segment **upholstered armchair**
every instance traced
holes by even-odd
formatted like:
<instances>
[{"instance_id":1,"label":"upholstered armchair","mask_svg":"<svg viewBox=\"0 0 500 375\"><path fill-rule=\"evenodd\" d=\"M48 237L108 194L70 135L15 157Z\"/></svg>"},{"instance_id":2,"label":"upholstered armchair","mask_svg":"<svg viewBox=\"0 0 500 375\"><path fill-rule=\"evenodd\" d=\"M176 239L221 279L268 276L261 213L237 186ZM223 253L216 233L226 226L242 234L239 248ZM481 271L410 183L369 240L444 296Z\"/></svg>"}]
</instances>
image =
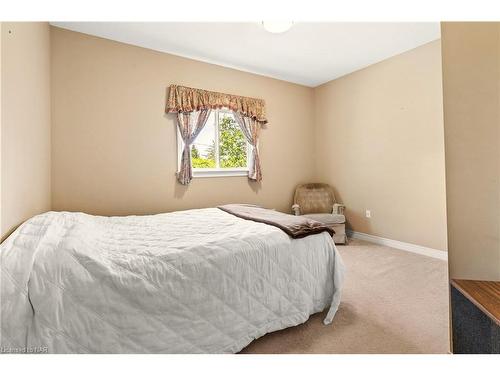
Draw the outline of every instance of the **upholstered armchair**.
<instances>
[{"instance_id":1,"label":"upholstered armchair","mask_svg":"<svg viewBox=\"0 0 500 375\"><path fill-rule=\"evenodd\" d=\"M332 189L328 184L318 183L310 183L297 186L294 197L294 203L291 209L295 215L302 215L309 218L323 223L333 228L335 232L333 238L336 244L347 244L347 237L345 231L345 226L344 205L337 203Z\"/></svg>"}]
</instances>

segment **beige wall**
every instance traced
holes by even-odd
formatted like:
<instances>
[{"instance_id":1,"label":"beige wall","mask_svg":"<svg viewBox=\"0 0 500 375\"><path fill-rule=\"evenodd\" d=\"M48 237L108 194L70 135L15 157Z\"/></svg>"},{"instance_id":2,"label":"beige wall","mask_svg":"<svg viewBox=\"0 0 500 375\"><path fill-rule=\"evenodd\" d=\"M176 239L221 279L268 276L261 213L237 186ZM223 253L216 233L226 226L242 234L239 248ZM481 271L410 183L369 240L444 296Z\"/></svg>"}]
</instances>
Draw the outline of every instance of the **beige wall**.
<instances>
[{"instance_id":1,"label":"beige wall","mask_svg":"<svg viewBox=\"0 0 500 375\"><path fill-rule=\"evenodd\" d=\"M445 139L449 258L450 277L455 278L500 280L500 96L500 23L442 23L442 42Z\"/></svg>"},{"instance_id":2,"label":"beige wall","mask_svg":"<svg viewBox=\"0 0 500 375\"><path fill-rule=\"evenodd\" d=\"M2 238L23 221L36 214L46 211L51 209L50 176L50 39L49 25L45 23L7 23L2 23L1 60L1 171L1 234Z\"/></svg>"},{"instance_id":3,"label":"beige wall","mask_svg":"<svg viewBox=\"0 0 500 375\"><path fill-rule=\"evenodd\" d=\"M316 138L317 161L316 179L333 185L339 198L347 207L347 215L350 227L356 231L416 244L441 250L447 250L443 126L440 40L430 43L315 88ZM367 209L371 210L371 219L364 217Z\"/></svg>"},{"instance_id":4,"label":"beige wall","mask_svg":"<svg viewBox=\"0 0 500 375\"><path fill-rule=\"evenodd\" d=\"M289 210L295 185L313 179L313 92L310 88L260 76L56 28L51 28L52 44L52 189L53 210L77 210L94 214L113 215L151 213L215 205L230 202L252 202L283 210ZM174 175L177 165L175 124L173 115L164 115L167 86L173 83L265 99L268 111L269 127L262 132L260 147L264 178L261 186L249 183L246 177L210 178L197 178L186 188L177 183Z\"/></svg>"}]
</instances>

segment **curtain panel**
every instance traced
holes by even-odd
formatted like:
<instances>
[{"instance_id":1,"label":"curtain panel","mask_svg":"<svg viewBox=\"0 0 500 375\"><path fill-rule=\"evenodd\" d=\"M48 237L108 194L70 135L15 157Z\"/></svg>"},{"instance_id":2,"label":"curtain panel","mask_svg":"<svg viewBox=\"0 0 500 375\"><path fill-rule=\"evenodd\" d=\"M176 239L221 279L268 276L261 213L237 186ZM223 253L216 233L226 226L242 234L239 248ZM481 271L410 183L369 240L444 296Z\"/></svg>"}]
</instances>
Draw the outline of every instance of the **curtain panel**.
<instances>
[{"instance_id":1,"label":"curtain panel","mask_svg":"<svg viewBox=\"0 0 500 375\"><path fill-rule=\"evenodd\" d=\"M211 111L210 109L203 109L202 111L177 113L177 122L180 134L184 143L184 148L182 154L179 172L177 174L177 179L181 184L186 185L191 181L193 176L192 172L191 153L190 147L205 125Z\"/></svg>"},{"instance_id":2,"label":"curtain panel","mask_svg":"<svg viewBox=\"0 0 500 375\"><path fill-rule=\"evenodd\" d=\"M255 181L262 181L262 176L258 146L259 137L261 126L257 121L251 118L242 116L240 113L235 112L234 117L237 123L241 129L245 137L248 142L252 147L252 158L251 163L249 166L249 171L248 178Z\"/></svg>"},{"instance_id":3,"label":"curtain panel","mask_svg":"<svg viewBox=\"0 0 500 375\"><path fill-rule=\"evenodd\" d=\"M189 112L198 111L204 109L214 109L227 108L242 115L253 119L261 124L268 123L265 112L265 100L240 96L175 85L171 85L169 91L166 109L167 113Z\"/></svg>"}]
</instances>

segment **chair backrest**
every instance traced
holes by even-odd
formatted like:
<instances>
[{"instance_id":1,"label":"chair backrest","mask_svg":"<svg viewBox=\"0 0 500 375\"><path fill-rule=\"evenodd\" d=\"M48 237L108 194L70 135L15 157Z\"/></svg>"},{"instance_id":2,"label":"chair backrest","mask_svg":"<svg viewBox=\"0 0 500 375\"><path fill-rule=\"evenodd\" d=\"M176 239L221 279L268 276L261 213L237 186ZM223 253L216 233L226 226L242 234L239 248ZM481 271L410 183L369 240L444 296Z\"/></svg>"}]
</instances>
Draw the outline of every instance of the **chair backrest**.
<instances>
[{"instance_id":1,"label":"chair backrest","mask_svg":"<svg viewBox=\"0 0 500 375\"><path fill-rule=\"evenodd\" d=\"M333 204L336 202L333 190L328 184L320 183L310 183L297 186L294 197L294 204L300 205L300 214L323 213L331 213Z\"/></svg>"}]
</instances>

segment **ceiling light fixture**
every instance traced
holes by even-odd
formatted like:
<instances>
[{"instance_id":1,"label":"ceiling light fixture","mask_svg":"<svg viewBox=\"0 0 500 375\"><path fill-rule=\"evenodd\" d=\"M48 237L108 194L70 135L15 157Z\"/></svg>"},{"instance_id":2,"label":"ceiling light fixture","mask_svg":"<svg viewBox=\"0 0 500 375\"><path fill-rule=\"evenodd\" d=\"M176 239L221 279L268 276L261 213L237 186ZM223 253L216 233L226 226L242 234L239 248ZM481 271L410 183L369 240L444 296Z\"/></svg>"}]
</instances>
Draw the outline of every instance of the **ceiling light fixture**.
<instances>
[{"instance_id":1,"label":"ceiling light fixture","mask_svg":"<svg viewBox=\"0 0 500 375\"><path fill-rule=\"evenodd\" d=\"M292 27L293 23L293 21L263 21L262 24L265 30L272 33L282 33L287 31Z\"/></svg>"}]
</instances>

